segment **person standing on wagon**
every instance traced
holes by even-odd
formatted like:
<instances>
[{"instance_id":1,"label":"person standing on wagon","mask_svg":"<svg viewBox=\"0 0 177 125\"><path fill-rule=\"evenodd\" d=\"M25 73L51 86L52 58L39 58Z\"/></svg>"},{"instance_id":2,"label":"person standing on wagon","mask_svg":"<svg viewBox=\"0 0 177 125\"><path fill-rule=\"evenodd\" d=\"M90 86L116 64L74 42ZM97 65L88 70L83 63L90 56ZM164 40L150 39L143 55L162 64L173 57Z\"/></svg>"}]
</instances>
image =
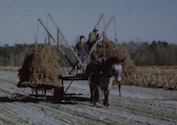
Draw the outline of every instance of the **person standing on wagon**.
<instances>
[{"instance_id":1,"label":"person standing on wagon","mask_svg":"<svg viewBox=\"0 0 177 125\"><path fill-rule=\"evenodd\" d=\"M89 52L92 51L91 54L91 62L97 63L98 61L99 63L97 52L97 47L96 46L93 48L92 48L97 41L100 40L98 28L96 25L94 29L89 35L89 37L87 43L87 48Z\"/></svg>"},{"instance_id":2,"label":"person standing on wagon","mask_svg":"<svg viewBox=\"0 0 177 125\"><path fill-rule=\"evenodd\" d=\"M87 42L88 50L90 51L92 47L94 44L95 42L96 44L96 41L100 39L99 34L98 28L95 26L94 30L89 34L89 37Z\"/></svg>"},{"instance_id":3,"label":"person standing on wagon","mask_svg":"<svg viewBox=\"0 0 177 125\"><path fill-rule=\"evenodd\" d=\"M84 67L86 67L87 52L86 42L85 41L85 37L82 35L81 34L79 42L76 44L75 51L76 51L78 56ZM81 68L83 68L79 62L78 62L77 66L79 70L83 71L81 70L84 70Z\"/></svg>"}]
</instances>

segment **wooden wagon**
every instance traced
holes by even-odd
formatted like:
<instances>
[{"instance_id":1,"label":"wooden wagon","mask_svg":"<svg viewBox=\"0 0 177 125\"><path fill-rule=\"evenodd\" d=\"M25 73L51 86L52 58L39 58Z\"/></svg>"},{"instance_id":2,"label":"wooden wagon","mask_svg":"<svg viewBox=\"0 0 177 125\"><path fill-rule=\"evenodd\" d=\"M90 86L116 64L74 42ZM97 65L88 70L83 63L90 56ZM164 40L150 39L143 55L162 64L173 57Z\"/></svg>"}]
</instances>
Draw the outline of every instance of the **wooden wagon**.
<instances>
[{"instance_id":1,"label":"wooden wagon","mask_svg":"<svg viewBox=\"0 0 177 125\"><path fill-rule=\"evenodd\" d=\"M59 66L61 65L60 63L65 63L60 56L61 55L63 55L73 68L74 67L76 66L74 65L73 65L71 61L64 51L61 47L60 44L59 40L61 37L73 53L77 61L77 63L81 63L80 64L84 70L83 73L79 74L77 72L77 68L76 71L74 74L72 72L74 68L71 69L68 73L63 74L59 68L59 67L52 67L56 74L57 78L53 78L54 81L50 81L44 80L46 78L42 76L38 76L39 81L42 80L41 82L35 81L34 79L34 81L28 78L24 80L19 79L21 80L20 81L18 85L20 87L29 87L36 90L36 98L37 96L37 91L42 88L45 92L48 89L54 89L54 99L58 101L61 101L62 98L66 93L69 88L75 79L76 80L88 80L89 75L85 73L85 68L78 56L73 49L66 40L64 36L59 27L58 27L50 14L48 14L48 16L56 28L57 34L57 38L55 39L47 28L39 18L38 21L44 29L46 32L48 36L48 45L52 44L51 43L50 41L52 40L56 45L56 52L59 58L57 64L59 61ZM102 38L108 26L115 17L113 16L104 27L102 34L100 35ZM88 58L89 60L90 55L95 47L96 47L99 42L98 40L93 46L90 51ZM64 91L64 81L71 81L70 83ZM104 15L102 14L99 19L96 25L97 26L104 17ZM27 71L34 71L35 69L36 68L31 69L29 68L30 66L28 63L26 67L28 67ZM48 61L47 63L51 64L49 63L51 62L50 57L47 57ZM41 60L37 60L39 61L35 64L40 64L41 62ZM35 73L40 74L41 71L35 71ZM50 77L50 74L48 73L54 73L52 72L48 72L46 71ZM25 75L25 73L24 72L19 75ZM36 40L36 48L37 46L37 38ZM43 67L43 70L45 70L45 67ZM54 52L52 53L55 55L56 55ZM116 37L115 40L117 40ZM105 55L105 54L106 53L102 54Z\"/></svg>"}]
</instances>

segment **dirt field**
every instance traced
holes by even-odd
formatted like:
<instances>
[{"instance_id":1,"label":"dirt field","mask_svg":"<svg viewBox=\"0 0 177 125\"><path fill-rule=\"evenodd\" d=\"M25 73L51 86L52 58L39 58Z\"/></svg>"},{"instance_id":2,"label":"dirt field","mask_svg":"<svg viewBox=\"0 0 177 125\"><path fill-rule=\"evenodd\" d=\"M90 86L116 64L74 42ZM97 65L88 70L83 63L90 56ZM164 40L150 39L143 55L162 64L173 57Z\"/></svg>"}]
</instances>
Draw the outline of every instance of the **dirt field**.
<instances>
[{"instance_id":1,"label":"dirt field","mask_svg":"<svg viewBox=\"0 0 177 125\"><path fill-rule=\"evenodd\" d=\"M70 99L69 96L65 97L62 103L58 104L52 103L51 99L52 91L48 91L48 100L44 102L41 98L37 101L28 95L32 94L31 93L31 89L22 89L16 87L18 81L17 72L11 71L2 71L1 69L0 74L0 125L64 125L83 125L102 124L119 125L123 124L128 125L140 125L144 124L151 125L177 125L177 91L173 91L160 89L145 88L132 86L122 86L122 97L119 97L116 87L113 87L110 94L110 107L106 108L102 106L102 101L97 106L93 106L89 101L89 89L88 82L75 81L68 90L67 93L82 93L82 95L74 96ZM65 83L66 87L69 83Z\"/></svg>"}]
</instances>

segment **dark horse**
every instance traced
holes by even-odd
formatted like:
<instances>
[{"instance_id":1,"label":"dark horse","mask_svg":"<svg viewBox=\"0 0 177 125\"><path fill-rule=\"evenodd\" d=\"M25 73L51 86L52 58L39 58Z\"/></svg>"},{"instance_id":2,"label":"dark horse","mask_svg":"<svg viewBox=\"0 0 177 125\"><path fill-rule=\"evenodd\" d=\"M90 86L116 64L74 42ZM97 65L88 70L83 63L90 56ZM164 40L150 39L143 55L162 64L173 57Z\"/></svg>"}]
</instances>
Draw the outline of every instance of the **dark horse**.
<instances>
[{"instance_id":1,"label":"dark horse","mask_svg":"<svg viewBox=\"0 0 177 125\"><path fill-rule=\"evenodd\" d=\"M115 57L112 57L107 60L100 63L92 63L88 64L87 69L86 67L86 72L89 76L90 83L91 101L95 106L97 101L98 103L99 99L99 89L100 87L104 94L104 98L103 105L105 106L109 106L108 99L110 89L112 85L113 81L114 80L118 82L122 81L121 80L121 75L122 65L120 63L124 60L120 60ZM120 86L119 88L119 93L120 91Z\"/></svg>"}]
</instances>

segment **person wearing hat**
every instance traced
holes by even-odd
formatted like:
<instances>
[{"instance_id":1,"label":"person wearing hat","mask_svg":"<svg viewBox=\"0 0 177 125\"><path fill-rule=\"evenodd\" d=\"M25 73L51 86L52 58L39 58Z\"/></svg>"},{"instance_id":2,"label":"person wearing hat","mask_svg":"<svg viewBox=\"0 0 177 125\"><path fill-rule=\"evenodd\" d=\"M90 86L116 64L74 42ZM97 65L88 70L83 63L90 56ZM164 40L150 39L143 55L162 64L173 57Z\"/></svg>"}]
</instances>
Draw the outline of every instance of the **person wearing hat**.
<instances>
[{"instance_id":1,"label":"person wearing hat","mask_svg":"<svg viewBox=\"0 0 177 125\"><path fill-rule=\"evenodd\" d=\"M93 46L97 41L98 40L100 39L98 31L98 27L96 25L94 29L89 35L89 37L87 43L87 50L90 51L91 51L92 48L91 57L91 62L98 62L97 49L98 48L94 48L92 49Z\"/></svg>"},{"instance_id":2,"label":"person wearing hat","mask_svg":"<svg viewBox=\"0 0 177 125\"><path fill-rule=\"evenodd\" d=\"M85 67L86 65L87 53L87 49L85 41L85 38L82 34L80 37L79 43L78 41L75 48L75 52L76 51L79 58L84 65ZM78 69L81 69L82 68L80 63L78 63Z\"/></svg>"},{"instance_id":3,"label":"person wearing hat","mask_svg":"<svg viewBox=\"0 0 177 125\"><path fill-rule=\"evenodd\" d=\"M90 51L93 45L96 41L100 39L98 31L98 28L95 26L94 30L89 34L89 37L87 42L88 50Z\"/></svg>"}]
</instances>

